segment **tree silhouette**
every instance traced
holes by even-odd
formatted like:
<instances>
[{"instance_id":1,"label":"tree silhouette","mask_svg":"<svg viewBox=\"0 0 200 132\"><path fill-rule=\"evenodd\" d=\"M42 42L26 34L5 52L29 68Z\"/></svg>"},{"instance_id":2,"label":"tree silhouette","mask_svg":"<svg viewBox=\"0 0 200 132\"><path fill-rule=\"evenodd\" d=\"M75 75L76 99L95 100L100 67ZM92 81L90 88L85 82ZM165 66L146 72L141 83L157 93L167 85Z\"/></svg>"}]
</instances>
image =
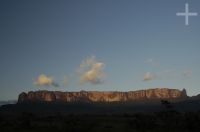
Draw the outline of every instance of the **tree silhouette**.
<instances>
[{"instance_id":1,"label":"tree silhouette","mask_svg":"<svg viewBox=\"0 0 200 132\"><path fill-rule=\"evenodd\" d=\"M165 109L169 109L173 108L172 104L170 104L172 103L166 100L161 100L161 104Z\"/></svg>"}]
</instances>

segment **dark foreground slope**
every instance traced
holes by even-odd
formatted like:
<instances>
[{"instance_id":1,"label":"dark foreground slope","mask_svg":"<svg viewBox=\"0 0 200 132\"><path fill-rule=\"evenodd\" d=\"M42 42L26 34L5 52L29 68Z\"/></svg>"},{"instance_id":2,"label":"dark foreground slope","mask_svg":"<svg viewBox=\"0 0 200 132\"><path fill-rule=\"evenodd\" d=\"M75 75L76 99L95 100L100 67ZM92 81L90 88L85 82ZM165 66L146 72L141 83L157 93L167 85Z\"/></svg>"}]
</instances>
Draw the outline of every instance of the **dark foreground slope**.
<instances>
[{"instance_id":1,"label":"dark foreground slope","mask_svg":"<svg viewBox=\"0 0 200 132\"><path fill-rule=\"evenodd\" d=\"M169 109L171 109L182 112L186 112L191 111L191 112L200 110L200 100L196 100L186 99L188 100L180 101L181 102L166 101L162 102L162 100L147 101L139 102L114 102L110 103L102 102L89 103L81 102L66 103L60 102L30 102L20 103L14 104L4 105L0 107L0 113L6 113L11 114L13 113L24 112L41 113L45 113L45 114L49 113L53 113L72 114L70 113L77 114L113 114L118 113L116 114L127 113L135 113L139 112L144 113L151 113L163 110L164 108Z\"/></svg>"},{"instance_id":2,"label":"dark foreground slope","mask_svg":"<svg viewBox=\"0 0 200 132\"><path fill-rule=\"evenodd\" d=\"M29 113L23 113L19 115L14 118L8 117L4 119L6 117L1 117L0 126L1 132L12 132L16 131L21 132L42 132L46 131L51 132L63 132L65 131L72 132L120 132L124 131L131 132L198 132L200 129L200 123L199 121L200 117L200 113L197 112L193 113L181 113L173 111L158 112L153 114L140 114L142 113L134 114L112 115L72 115L74 114L68 115L60 115L60 114L48 116L37 115Z\"/></svg>"},{"instance_id":3,"label":"dark foreground slope","mask_svg":"<svg viewBox=\"0 0 200 132\"><path fill-rule=\"evenodd\" d=\"M5 105L0 108L0 132L11 132L15 131L22 132L44 132L42 131L55 132L53 131L61 132L65 131L72 132L120 132L124 131L133 132L187 132L198 132L200 129L200 104L198 99L191 99L175 103L167 101L139 102L135 103L131 102L121 103L122 102L109 103L88 103L78 102L74 103L48 102L43 102L21 103L13 105Z\"/></svg>"},{"instance_id":4,"label":"dark foreground slope","mask_svg":"<svg viewBox=\"0 0 200 132\"><path fill-rule=\"evenodd\" d=\"M158 105L147 106L141 105L129 106L132 104L116 104L111 106L107 104L46 104L18 104L16 105L12 105L4 106L0 108L0 131L3 132L42 132L46 131L51 132L65 132L63 131L72 132L120 132L124 131L129 132L187 132L198 132L200 129L200 111L198 111L199 107L194 111L180 111L175 109L174 106L168 107L164 104L160 106ZM156 111L148 112L145 109L153 109L154 106L157 110ZM143 112L138 111L143 109L143 111Z\"/></svg>"}]
</instances>

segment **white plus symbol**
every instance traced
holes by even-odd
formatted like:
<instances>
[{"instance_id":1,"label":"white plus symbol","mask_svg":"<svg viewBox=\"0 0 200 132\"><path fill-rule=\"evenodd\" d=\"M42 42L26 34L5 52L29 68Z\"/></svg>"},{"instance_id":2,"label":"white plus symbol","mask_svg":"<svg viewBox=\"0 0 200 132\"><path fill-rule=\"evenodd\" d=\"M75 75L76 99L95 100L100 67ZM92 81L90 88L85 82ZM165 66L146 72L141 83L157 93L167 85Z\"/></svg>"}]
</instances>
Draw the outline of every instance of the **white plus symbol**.
<instances>
[{"instance_id":1,"label":"white plus symbol","mask_svg":"<svg viewBox=\"0 0 200 132\"><path fill-rule=\"evenodd\" d=\"M189 16L197 16L197 13L189 13L189 9L188 4L187 2L185 5L185 11L186 9L185 13L178 13L175 15L180 16L185 16L185 25L189 25Z\"/></svg>"}]
</instances>

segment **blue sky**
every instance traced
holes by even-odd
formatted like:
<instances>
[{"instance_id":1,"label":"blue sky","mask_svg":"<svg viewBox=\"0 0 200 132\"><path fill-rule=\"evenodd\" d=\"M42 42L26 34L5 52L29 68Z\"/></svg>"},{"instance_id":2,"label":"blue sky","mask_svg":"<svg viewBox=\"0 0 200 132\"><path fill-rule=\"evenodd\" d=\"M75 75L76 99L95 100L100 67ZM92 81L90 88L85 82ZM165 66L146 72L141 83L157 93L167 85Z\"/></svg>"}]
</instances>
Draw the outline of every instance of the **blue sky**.
<instances>
[{"instance_id":1,"label":"blue sky","mask_svg":"<svg viewBox=\"0 0 200 132\"><path fill-rule=\"evenodd\" d=\"M199 15L200 11L200 0L194 0L119 0L47 0L21 0L17 1L11 0L2 0L0 3L0 55L1 64L0 69L0 100L17 99L18 94L23 91L50 90L73 91L86 90L95 91L124 91L163 87L181 89L185 87L189 95L195 95L200 93L199 83L200 77L199 67L200 67L199 53L200 45L200 19ZM185 3L189 3L189 12L198 12L198 17L189 17L189 25L185 26L185 18L181 16L176 16L176 12L185 12Z\"/></svg>"}]
</instances>

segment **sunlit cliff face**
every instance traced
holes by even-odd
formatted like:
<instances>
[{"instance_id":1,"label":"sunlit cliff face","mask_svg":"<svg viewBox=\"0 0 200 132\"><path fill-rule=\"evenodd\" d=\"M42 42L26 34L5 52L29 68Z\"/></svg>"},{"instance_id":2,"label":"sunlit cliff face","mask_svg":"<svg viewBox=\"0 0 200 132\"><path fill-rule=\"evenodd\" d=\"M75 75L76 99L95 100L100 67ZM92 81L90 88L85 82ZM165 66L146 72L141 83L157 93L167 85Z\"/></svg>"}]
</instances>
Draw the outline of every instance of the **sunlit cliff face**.
<instances>
[{"instance_id":1,"label":"sunlit cliff face","mask_svg":"<svg viewBox=\"0 0 200 132\"><path fill-rule=\"evenodd\" d=\"M78 101L89 102L99 102L103 101L106 102L123 101L127 101L155 99L168 99L183 98L187 97L186 91L185 90L181 91L176 89L160 88L155 88L157 89L152 89L136 91L122 92L111 92L113 91L108 92L90 91L70 92L62 92L44 91L28 92L28 94L24 93L21 93L19 96L18 102L31 101L45 101L49 102L59 100L57 101L70 102Z\"/></svg>"}]
</instances>

